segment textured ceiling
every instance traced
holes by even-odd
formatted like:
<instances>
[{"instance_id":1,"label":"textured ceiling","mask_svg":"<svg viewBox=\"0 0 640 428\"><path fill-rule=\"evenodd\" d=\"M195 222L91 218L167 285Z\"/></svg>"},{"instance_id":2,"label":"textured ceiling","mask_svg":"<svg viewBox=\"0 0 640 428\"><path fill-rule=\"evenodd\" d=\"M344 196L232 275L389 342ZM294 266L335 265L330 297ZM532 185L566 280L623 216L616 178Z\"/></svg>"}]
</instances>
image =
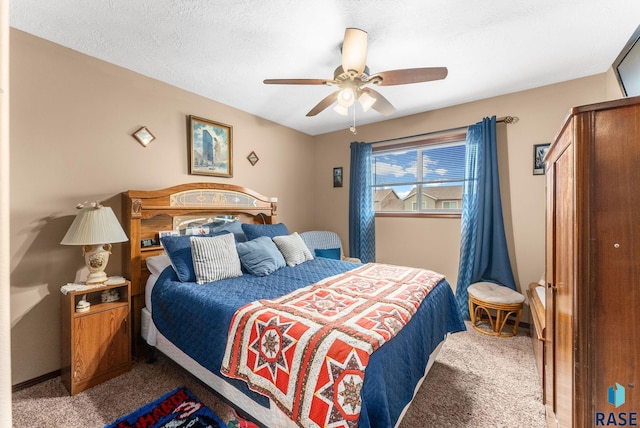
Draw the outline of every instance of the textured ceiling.
<instances>
[{"instance_id":1,"label":"textured ceiling","mask_svg":"<svg viewBox=\"0 0 640 428\"><path fill-rule=\"evenodd\" d=\"M361 125L596 74L607 70L640 22L640 0L498 0L480 2L476 0L272 0L268 1L176 0L10 0L10 26L31 34L312 135L348 128L352 119L337 114L330 108L314 117L305 117L306 113L334 89L324 86L263 85L264 78L332 78L334 69L340 64L340 45L346 27L357 27L369 32L369 46L367 63L372 73L402 68L446 66L450 72L446 80L399 86L377 88L398 110L390 117L371 111L356 110L357 123Z\"/></svg>"}]
</instances>

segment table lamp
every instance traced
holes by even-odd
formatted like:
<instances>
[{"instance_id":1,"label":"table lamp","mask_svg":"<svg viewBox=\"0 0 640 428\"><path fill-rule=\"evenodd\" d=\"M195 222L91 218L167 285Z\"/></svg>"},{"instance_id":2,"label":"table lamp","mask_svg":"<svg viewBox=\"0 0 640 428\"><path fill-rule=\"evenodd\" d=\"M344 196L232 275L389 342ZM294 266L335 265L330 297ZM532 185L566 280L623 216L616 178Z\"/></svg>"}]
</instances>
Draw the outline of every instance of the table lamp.
<instances>
[{"instance_id":1,"label":"table lamp","mask_svg":"<svg viewBox=\"0 0 640 428\"><path fill-rule=\"evenodd\" d=\"M60 244L67 245L82 245L86 265L90 273L87 278L86 284L100 284L106 282L108 278L104 271L107 265L113 243L123 242L128 240L126 235L111 208L102 206L99 201L91 204L86 203L75 206L80 210Z\"/></svg>"}]
</instances>

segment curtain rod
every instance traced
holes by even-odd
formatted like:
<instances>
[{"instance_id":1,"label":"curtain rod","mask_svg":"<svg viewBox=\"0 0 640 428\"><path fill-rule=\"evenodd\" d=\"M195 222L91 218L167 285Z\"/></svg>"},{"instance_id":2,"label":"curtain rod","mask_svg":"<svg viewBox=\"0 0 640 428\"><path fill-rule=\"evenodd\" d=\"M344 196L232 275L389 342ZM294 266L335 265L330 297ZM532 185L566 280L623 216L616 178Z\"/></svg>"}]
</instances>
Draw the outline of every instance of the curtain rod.
<instances>
[{"instance_id":1,"label":"curtain rod","mask_svg":"<svg viewBox=\"0 0 640 428\"><path fill-rule=\"evenodd\" d=\"M456 131L468 128L468 126L463 126L459 127L442 130L434 131L409 136L399 137L383 140L372 142L369 144L379 144L408 139L427 136L436 134ZM518 122L519 118L514 116L504 116L496 119L496 123L501 123L512 124Z\"/></svg>"}]
</instances>

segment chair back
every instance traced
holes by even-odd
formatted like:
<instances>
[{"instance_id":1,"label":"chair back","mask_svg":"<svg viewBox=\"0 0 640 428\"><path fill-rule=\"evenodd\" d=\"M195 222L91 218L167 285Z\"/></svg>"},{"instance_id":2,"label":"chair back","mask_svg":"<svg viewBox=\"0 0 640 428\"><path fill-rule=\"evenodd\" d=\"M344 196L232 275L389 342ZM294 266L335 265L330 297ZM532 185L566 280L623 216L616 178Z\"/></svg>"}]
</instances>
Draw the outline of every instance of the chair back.
<instances>
[{"instance_id":1,"label":"chair back","mask_svg":"<svg viewBox=\"0 0 640 428\"><path fill-rule=\"evenodd\" d=\"M330 249L339 248L341 256L343 255L341 240L337 233L330 231L307 231L299 234L315 258L315 249Z\"/></svg>"}]
</instances>

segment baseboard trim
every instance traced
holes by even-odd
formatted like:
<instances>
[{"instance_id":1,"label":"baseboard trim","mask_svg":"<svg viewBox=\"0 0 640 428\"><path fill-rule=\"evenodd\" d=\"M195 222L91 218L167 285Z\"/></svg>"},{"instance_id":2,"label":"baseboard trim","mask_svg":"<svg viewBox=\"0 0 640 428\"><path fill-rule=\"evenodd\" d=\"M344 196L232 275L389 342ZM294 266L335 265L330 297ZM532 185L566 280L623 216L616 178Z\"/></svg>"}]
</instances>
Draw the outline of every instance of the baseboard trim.
<instances>
[{"instance_id":1,"label":"baseboard trim","mask_svg":"<svg viewBox=\"0 0 640 428\"><path fill-rule=\"evenodd\" d=\"M36 378L25 381L12 386L12 393L14 393L38 384L55 378L61 376L61 369L55 371L36 377Z\"/></svg>"}]
</instances>

